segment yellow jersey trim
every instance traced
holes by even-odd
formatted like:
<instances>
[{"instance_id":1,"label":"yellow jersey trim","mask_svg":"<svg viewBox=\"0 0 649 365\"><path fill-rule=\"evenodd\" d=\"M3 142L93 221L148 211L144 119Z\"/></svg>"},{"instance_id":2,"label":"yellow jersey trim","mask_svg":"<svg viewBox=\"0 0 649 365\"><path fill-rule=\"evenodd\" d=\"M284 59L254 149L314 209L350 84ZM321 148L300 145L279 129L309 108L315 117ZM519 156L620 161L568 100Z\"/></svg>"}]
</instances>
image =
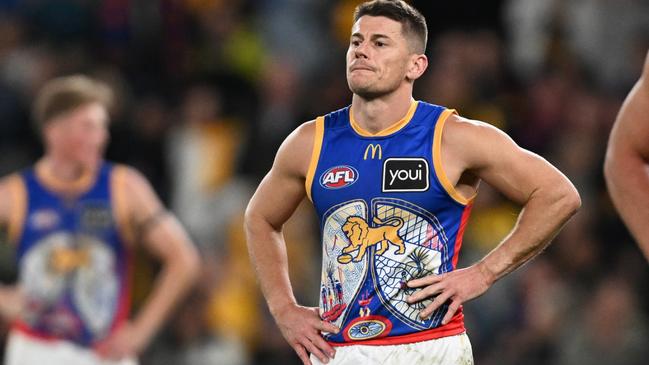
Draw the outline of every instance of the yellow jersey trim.
<instances>
[{"instance_id":1,"label":"yellow jersey trim","mask_svg":"<svg viewBox=\"0 0 649 365\"><path fill-rule=\"evenodd\" d=\"M17 175L11 178L10 185L11 197L12 201L11 208L7 230L8 238L9 242L16 244L22 234L24 224L26 217L28 199L26 186L21 176Z\"/></svg>"},{"instance_id":2,"label":"yellow jersey trim","mask_svg":"<svg viewBox=\"0 0 649 365\"><path fill-rule=\"evenodd\" d=\"M315 123L315 128L313 148L312 152L311 159L307 172L305 182L305 187L307 196L310 201L313 201L311 195L313 181L321 151L324 133L324 117L320 117L316 118Z\"/></svg>"},{"instance_id":3,"label":"yellow jersey trim","mask_svg":"<svg viewBox=\"0 0 649 365\"><path fill-rule=\"evenodd\" d=\"M350 106L349 117L351 126L355 132L364 137L382 137L390 135L397 132L406 126L411 120L416 110L418 105L418 101L413 100L405 116L400 120L387 128L376 133L372 133L362 128L355 120L353 115L353 111Z\"/></svg>"},{"instance_id":4,"label":"yellow jersey trim","mask_svg":"<svg viewBox=\"0 0 649 365\"><path fill-rule=\"evenodd\" d=\"M92 170L84 170L81 176L77 179L73 181L65 181L60 179L53 175L51 171L45 168L45 166L42 162L38 162L35 168L35 174L41 184L47 189L55 192L59 192L79 194L85 193L91 188L95 181L98 174L99 167Z\"/></svg>"},{"instance_id":5,"label":"yellow jersey trim","mask_svg":"<svg viewBox=\"0 0 649 365\"><path fill-rule=\"evenodd\" d=\"M125 182L128 171L127 167L120 165L115 165L112 171L110 179L110 185L111 197L113 208L113 215L117 225L117 229L123 242L126 244L133 244L135 237L135 233L133 227L131 226L128 211L128 207Z\"/></svg>"},{"instance_id":6,"label":"yellow jersey trim","mask_svg":"<svg viewBox=\"0 0 649 365\"><path fill-rule=\"evenodd\" d=\"M435 173L441 184L450 197L454 199L457 202L463 205L467 205L472 202L477 194L474 195L470 198L466 198L456 190L454 185L449 180L442 166L441 151L443 129L446 121L450 115L458 113L453 109L445 109L438 118L434 133L433 148L433 161Z\"/></svg>"}]
</instances>

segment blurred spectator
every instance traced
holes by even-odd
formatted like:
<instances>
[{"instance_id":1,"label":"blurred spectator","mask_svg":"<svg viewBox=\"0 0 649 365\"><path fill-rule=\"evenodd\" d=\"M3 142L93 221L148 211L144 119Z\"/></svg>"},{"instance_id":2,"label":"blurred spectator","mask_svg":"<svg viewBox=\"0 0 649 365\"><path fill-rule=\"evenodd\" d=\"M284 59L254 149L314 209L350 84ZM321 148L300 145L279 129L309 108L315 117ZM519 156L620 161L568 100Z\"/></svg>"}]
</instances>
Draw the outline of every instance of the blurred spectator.
<instances>
[{"instance_id":1,"label":"blurred spectator","mask_svg":"<svg viewBox=\"0 0 649 365\"><path fill-rule=\"evenodd\" d=\"M569 321L565 327L558 348L560 354L558 364L567 365L588 363L593 365L616 364L645 364L649 353L646 344L646 339L649 334L646 319L641 313L632 288L623 279L610 276L600 283L593 294L586 302L580 305L585 309L579 312L582 314L572 318L566 317Z\"/></svg>"},{"instance_id":2,"label":"blurred spectator","mask_svg":"<svg viewBox=\"0 0 649 365\"><path fill-rule=\"evenodd\" d=\"M171 205L202 247L221 247L225 244L223 238L232 214L241 210L245 205L246 187L233 181L236 159L241 147L242 130L238 121L224 116L219 92L213 87L206 85L195 85L186 92L182 105L181 117L182 122L171 131L168 148L173 188Z\"/></svg>"}]
</instances>

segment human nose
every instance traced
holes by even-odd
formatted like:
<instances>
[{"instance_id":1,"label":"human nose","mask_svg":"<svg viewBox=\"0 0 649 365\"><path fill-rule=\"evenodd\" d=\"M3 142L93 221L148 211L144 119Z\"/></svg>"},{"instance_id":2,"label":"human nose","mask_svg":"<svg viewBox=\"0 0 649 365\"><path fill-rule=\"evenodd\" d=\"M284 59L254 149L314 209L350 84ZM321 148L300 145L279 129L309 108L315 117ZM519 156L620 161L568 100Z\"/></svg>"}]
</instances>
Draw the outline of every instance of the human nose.
<instances>
[{"instance_id":1,"label":"human nose","mask_svg":"<svg viewBox=\"0 0 649 365\"><path fill-rule=\"evenodd\" d=\"M354 52L355 59L356 58L363 58L367 59L368 57L367 47L366 42L361 42L355 47Z\"/></svg>"}]
</instances>

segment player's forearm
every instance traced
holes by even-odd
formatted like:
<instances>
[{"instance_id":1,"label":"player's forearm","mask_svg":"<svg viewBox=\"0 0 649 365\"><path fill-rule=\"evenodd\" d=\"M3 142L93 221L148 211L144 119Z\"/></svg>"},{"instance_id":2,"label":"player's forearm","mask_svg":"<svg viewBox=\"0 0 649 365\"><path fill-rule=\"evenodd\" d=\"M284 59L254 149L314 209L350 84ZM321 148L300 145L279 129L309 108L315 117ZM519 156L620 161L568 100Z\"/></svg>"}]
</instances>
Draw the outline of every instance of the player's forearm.
<instances>
[{"instance_id":1,"label":"player's forearm","mask_svg":"<svg viewBox=\"0 0 649 365\"><path fill-rule=\"evenodd\" d=\"M200 262L197 254L192 246L188 242L187 248L180 253L166 259L163 263L163 267L157 278L153 289L144 306L134 321L134 325L141 333L143 337L149 340L155 335L174 307L184 296L194 284L198 275Z\"/></svg>"},{"instance_id":2,"label":"player's forearm","mask_svg":"<svg viewBox=\"0 0 649 365\"><path fill-rule=\"evenodd\" d=\"M478 263L479 268L489 279L492 283L529 261L541 252L552 240L571 216L575 214L581 204L578 193L567 180L560 186L548 186L544 189L537 190L530 198L521 211L517 224L508 236L501 243Z\"/></svg>"},{"instance_id":3,"label":"player's forearm","mask_svg":"<svg viewBox=\"0 0 649 365\"><path fill-rule=\"evenodd\" d=\"M251 214L247 214L245 227L248 248L251 260L255 268L262 291L269 307L270 312L275 316L282 309L289 305L296 304L296 300L294 296L289 276L286 248L282 233L274 228L262 218Z\"/></svg>"},{"instance_id":4,"label":"player's forearm","mask_svg":"<svg viewBox=\"0 0 649 365\"><path fill-rule=\"evenodd\" d=\"M624 222L641 249L648 260L649 258L649 216L649 181L649 176L646 163L639 156L617 154L610 153L606 161L604 172L607 185L612 201Z\"/></svg>"},{"instance_id":5,"label":"player's forearm","mask_svg":"<svg viewBox=\"0 0 649 365\"><path fill-rule=\"evenodd\" d=\"M14 285L0 285L0 317L6 322L11 322L16 319L20 314L24 303L25 305L23 295L19 287Z\"/></svg>"}]
</instances>

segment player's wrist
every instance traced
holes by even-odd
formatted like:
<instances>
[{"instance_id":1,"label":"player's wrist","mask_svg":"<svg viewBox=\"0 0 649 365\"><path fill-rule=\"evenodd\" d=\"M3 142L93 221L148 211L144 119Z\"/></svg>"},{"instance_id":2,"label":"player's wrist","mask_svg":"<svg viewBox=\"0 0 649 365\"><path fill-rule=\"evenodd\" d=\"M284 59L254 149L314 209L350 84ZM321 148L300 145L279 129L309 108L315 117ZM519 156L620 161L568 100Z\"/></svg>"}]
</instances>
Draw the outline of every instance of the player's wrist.
<instances>
[{"instance_id":1,"label":"player's wrist","mask_svg":"<svg viewBox=\"0 0 649 365\"><path fill-rule=\"evenodd\" d=\"M143 320L136 320L130 323L130 329L133 335L133 345L134 349L137 354L141 353L149 344L156 331L156 326L152 324L145 323Z\"/></svg>"},{"instance_id":2,"label":"player's wrist","mask_svg":"<svg viewBox=\"0 0 649 365\"><path fill-rule=\"evenodd\" d=\"M270 300L268 304L271 314L276 320L281 318L285 313L298 306L297 302L293 299L286 300L285 299L280 301L273 301L272 304Z\"/></svg>"},{"instance_id":3,"label":"player's wrist","mask_svg":"<svg viewBox=\"0 0 649 365\"><path fill-rule=\"evenodd\" d=\"M490 269L486 260L485 260L478 262L475 266L478 271L481 275L483 279L483 282L489 287L493 285L493 284L497 279L498 278L495 272L491 269Z\"/></svg>"}]
</instances>

